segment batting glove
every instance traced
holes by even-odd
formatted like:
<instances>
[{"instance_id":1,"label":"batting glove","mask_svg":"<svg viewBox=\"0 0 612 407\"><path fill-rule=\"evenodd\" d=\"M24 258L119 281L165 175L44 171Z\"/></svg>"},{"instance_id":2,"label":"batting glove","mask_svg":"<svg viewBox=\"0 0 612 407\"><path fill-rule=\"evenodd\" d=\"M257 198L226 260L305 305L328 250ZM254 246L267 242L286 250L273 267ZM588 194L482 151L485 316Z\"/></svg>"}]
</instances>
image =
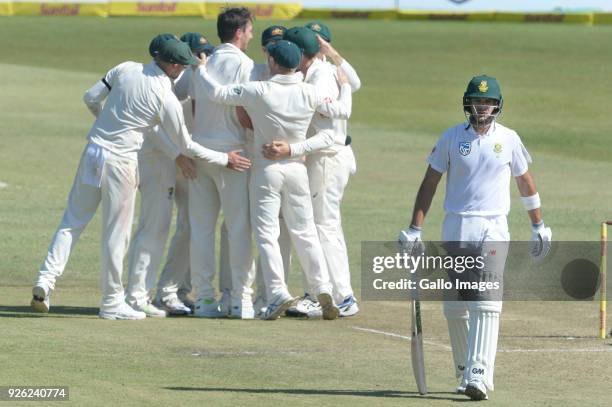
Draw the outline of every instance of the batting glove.
<instances>
[{"instance_id":1,"label":"batting glove","mask_svg":"<svg viewBox=\"0 0 612 407\"><path fill-rule=\"evenodd\" d=\"M423 243L421 237L421 229L415 227L411 225L407 230L401 231L398 237L398 243L403 251L411 255L418 255L424 253L424 248Z\"/></svg>"},{"instance_id":2,"label":"batting glove","mask_svg":"<svg viewBox=\"0 0 612 407\"><path fill-rule=\"evenodd\" d=\"M535 262L541 261L546 257L549 252L551 248L552 232L550 228L545 226L543 221L538 224L532 226L532 237L530 247L530 253Z\"/></svg>"}]
</instances>

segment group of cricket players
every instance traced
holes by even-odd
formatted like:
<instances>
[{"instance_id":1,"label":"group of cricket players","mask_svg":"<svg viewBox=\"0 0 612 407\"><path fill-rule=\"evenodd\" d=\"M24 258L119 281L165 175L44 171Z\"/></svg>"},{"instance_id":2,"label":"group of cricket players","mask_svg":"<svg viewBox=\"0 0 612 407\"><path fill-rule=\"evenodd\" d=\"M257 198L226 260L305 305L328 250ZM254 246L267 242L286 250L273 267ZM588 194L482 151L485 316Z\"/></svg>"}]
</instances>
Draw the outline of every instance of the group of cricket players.
<instances>
[{"instance_id":1,"label":"group of cricket players","mask_svg":"<svg viewBox=\"0 0 612 407\"><path fill-rule=\"evenodd\" d=\"M333 319L355 315L359 310L351 285L348 256L339 213L343 194L356 165L346 125L352 110L352 94L362 86L354 68L332 47L330 27L318 21L290 29L275 25L264 29L261 38L262 64L255 64L245 53L253 35L253 16L246 7L226 8L217 18L217 32L221 44L215 47L201 33L160 34L149 43L150 63L126 62L116 66L84 94L84 103L95 117L68 199L68 204L33 287L32 308L38 312L49 312L49 297L81 233L102 203L101 268L102 298L99 315L103 319L129 320L190 314L203 318L274 319L285 316ZM516 132L496 122L504 103L497 79L484 75L471 78L462 101L467 121L446 131L431 151L425 176L419 189L410 226L398 238L401 249L412 253L422 249L421 234L424 221L442 174L447 173L443 241L468 243L483 249L489 241L503 244L495 253L496 261L478 277L485 280L502 275L510 237L506 217L510 208L510 177L514 177L532 224L532 255L537 261L547 255L552 234L542 221L539 196L527 165L532 161ZM493 387L493 372L502 302L481 294L444 300L459 392L481 401ZM295 298L286 287L293 249L302 269L303 295ZM176 204L176 228L162 269L161 263ZM138 225L130 243L137 190L141 195ZM125 291L121 279L126 251L128 255L128 284ZM215 248L218 229L220 245L218 261Z\"/></svg>"}]
</instances>

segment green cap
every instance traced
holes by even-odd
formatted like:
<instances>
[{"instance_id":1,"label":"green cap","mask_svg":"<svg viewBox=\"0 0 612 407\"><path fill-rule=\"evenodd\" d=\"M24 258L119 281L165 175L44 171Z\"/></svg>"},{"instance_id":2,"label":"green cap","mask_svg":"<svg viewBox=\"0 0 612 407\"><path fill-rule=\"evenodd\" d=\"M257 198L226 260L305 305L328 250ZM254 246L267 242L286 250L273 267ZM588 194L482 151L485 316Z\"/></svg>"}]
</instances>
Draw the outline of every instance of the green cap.
<instances>
[{"instance_id":1,"label":"green cap","mask_svg":"<svg viewBox=\"0 0 612 407\"><path fill-rule=\"evenodd\" d=\"M150 43L149 48L149 53L151 57L155 57L159 51L159 49L161 45L164 41L169 39L172 38L177 38L174 34L168 33L162 33L153 38Z\"/></svg>"},{"instance_id":2,"label":"green cap","mask_svg":"<svg viewBox=\"0 0 612 407\"><path fill-rule=\"evenodd\" d=\"M186 65L197 65L199 62L192 53L187 43L181 41L175 38L171 38L162 42L158 51L157 56L163 61L168 63Z\"/></svg>"},{"instance_id":3,"label":"green cap","mask_svg":"<svg viewBox=\"0 0 612 407\"><path fill-rule=\"evenodd\" d=\"M196 32L187 32L180 37L180 40L188 44L192 52L199 54L203 52L208 56L212 54L214 50L214 46L210 44L208 40L200 33Z\"/></svg>"},{"instance_id":4,"label":"green cap","mask_svg":"<svg viewBox=\"0 0 612 407\"><path fill-rule=\"evenodd\" d=\"M317 34L321 36L324 40L331 43L331 32L328 26L321 22L317 20L318 21L313 21L306 24L305 27L313 31Z\"/></svg>"},{"instance_id":5,"label":"green cap","mask_svg":"<svg viewBox=\"0 0 612 407\"><path fill-rule=\"evenodd\" d=\"M270 41L278 41L282 39L285 32L288 28L281 26L277 25L273 25L265 29L262 34L261 39L261 43L263 47L267 46Z\"/></svg>"},{"instance_id":6,"label":"green cap","mask_svg":"<svg viewBox=\"0 0 612 407\"><path fill-rule=\"evenodd\" d=\"M305 27L294 27L287 30L284 35L283 39L294 43L303 50L304 54L308 56L312 56L318 53L320 49L320 46L315 33L311 30Z\"/></svg>"},{"instance_id":7,"label":"green cap","mask_svg":"<svg viewBox=\"0 0 612 407\"><path fill-rule=\"evenodd\" d=\"M472 78L468 84L467 88L464 94L464 98L478 97L489 98L501 101L502 97L501 90L498 82L496 78L490 76L484 75L480 75Z\"/></svg>"},{"instance_id":8,"label":"green cap","mask_svg":"<svg viewBox=\"0 0 612 407\"><path fill-rule=\"evenodd\" d=\"M267 47L267 51L277 64L285 68L294 69L299 66L301 59L302 53L296 44L285 40L279 40L279 41L270 43Z\"/></svg>"}]
</instances>

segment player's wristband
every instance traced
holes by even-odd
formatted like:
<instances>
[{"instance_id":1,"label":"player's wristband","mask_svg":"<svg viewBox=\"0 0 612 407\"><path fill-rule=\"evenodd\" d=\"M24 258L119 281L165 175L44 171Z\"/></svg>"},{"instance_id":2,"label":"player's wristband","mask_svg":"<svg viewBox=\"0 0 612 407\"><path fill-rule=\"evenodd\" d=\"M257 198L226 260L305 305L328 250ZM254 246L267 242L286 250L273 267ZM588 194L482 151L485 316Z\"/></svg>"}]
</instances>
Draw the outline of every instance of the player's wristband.
<instances>
[{"instance_id":1,"label":"player's wristband","mask_svg":"<svg viewBox=\"0 0 612 407\"><path fill-rule=\"evenodd\" d=\"M540 198L538 193L534 194L534 195L526 197L521 197L521 201L524 207L527 211L533 210L541 207L541 203Z\"/></svg>"}]
</instances>

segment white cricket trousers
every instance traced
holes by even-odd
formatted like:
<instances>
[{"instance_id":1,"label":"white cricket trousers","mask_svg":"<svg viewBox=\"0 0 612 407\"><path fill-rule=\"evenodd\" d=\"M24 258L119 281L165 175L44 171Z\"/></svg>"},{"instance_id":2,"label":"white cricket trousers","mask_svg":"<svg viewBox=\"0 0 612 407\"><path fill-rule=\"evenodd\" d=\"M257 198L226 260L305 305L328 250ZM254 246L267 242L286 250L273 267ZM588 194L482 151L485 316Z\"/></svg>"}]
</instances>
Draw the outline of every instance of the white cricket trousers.
<instances>
[{"instance_id":1,"label":"white cricket trousers","mask_svg":"<svg viewBox=\"0 0 612 407\"><path fill-rule=\"evenodd\" d=\"M188 181L189 187L188 200L191 235L190 253L192 282L198 299L216 298L213 282L215 271L215 231L220 209L223 209L228 235L232 284L231 299L239 303L251 304L252 286L255 271L252 257L248 186L248 172L238 172L199 160L196 161L197 177Z\"/></svg>"},{"instance_id":2,"label":"white cricket trousers","mask_svg":"<svg viewBox=\"0 0 612 407\"><path fill-rule=\"evenodd\" d=\"M314 296L324 293L332 294L332 288L326 263L315 226L306 166L300 161L284 161L253 167L250 184L252 224L259 252L268 301L273 301L275 297L290 295L285 280L283 261L278 240L280 232L279 215L282 212L292 243L306 277L308 287L312 287Z\"/></svg>"},{"instance_id":3,"label":"white cricket trousers","mask_svg":"<svg viewBox=\"0 0 612 407\"><path fill-rule=\"evenodd\" d=\"M60 224L49 246L47 255L41 267L36 284L46 286L50 289L54 289L56 280L63 273L71 252L81 234L94 215L101 201L102 204L102 231L100 260L102 299L100 309L106 311L113 311L124 302L124 292L121 279L125 254L128 246L133 217L137 185L138 186L137 161L120 157L105 151L106 160L95 159L103 149L89 142L86 147L81 159L68 199L68 204ZM92 178L98 178L99 187L91 185Z\"/></svg>"},{"instance_id":4,"label":"white cricket trousers","mask_svg":"<svg viewBox=\"0 0 612 407\"><path fill-rule=\"evenodd\" d=\"M190 229L188 209L188 188L187 179L182 175L181 171L177 169L177 174L175 188L175 201L177 209L176 226L176 230L169 247L167 257L166 263L159 278L157 289L157 296L160 300L165 301L177 296L181 299L192 291L190 267Z\"/></svg>"},{"instance_id":5,"label":"white cricket trousers","mask_svg":"<svg viewBox=\"0 0 612 407\"><path fill-rule=\"evenodd\" d=\"M319 152L307 156L306 162L312 199L315 223L329 272L330 278L334 288L334 298L337 303L341 302L348 296L353 296L347 249L342 227L340 208L344 192L350 177L356 170L355 158L351 146L341 147L337 153L333 154Z\"/></svg>"},{"instance_id":6,"label":"white cricket trousers","mask_svg":"<svg viewBox=\"0 0 612 407\"><path fill-rule=\"evenodd\" d=\"M166 244L172 219L173 205L177 191L177 168L174 161L158 149L139 153L139 165L140 183L139 188L141 196L139 225L133 239L129 254L129 271L126 301L132 305L143 305L151 300L150 294L155 285L160 264ZM181 259L178 268L173 268L166 272L163 283L182 282L188 269L188 229L186 238L180 224L177 224L177 230L181 247L173 246L169 253L169 260L176 260L173 250L179 249L187 253L187 258Z\"/></svg>"},{"instance_id":7,"label":"white cricket trousers","mask_svg":"<svg viewBox=\"0 0 612 407\"><path fill-rule=\"evenodd\" d=\"M463 378L464 384L474 380L480 381L490 390L494 389L493 377L499 328L499 319L502 308L502 301L444 301L444 313L447 320L453 355L456 378ZM502 215L494 216L466 216L448 213L444 218L442 237L443 241L482 243L481 254L490 253L493 248L495 258L490 257L485 261L492 262L494 267L503 269L508 251L508 243L510 239L506 216Z\"/></svg>"}]
</instances>

